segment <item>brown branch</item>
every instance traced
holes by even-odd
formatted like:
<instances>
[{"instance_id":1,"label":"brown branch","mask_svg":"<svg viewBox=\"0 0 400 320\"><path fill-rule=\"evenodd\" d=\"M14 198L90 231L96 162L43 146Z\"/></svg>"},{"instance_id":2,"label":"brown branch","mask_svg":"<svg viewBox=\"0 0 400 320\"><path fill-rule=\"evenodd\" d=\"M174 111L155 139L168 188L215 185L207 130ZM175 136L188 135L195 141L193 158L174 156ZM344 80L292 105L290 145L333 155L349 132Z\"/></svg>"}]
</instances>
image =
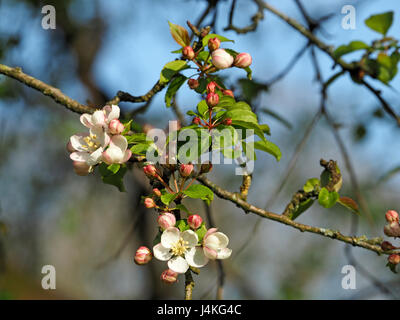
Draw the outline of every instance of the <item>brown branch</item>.
<instances>
[{"instance_id":1,"label":"brown branch","mask_svg":"<svg viewBox=\"0 0 400 320\"><path fill-rule=\"evenodd\" d=\"M185 300L192 300L193 290L195 283L192 276L190 268L185 274Z\"/></svg>"},{"instance_id":2,"label":"brown branch","mask_svg":"<svg viewBox=\"0 0 400 320\"><path fill-rule=\"evenodd\" d=\"M247 200L248 193L251 186L252 180L252 175L243 175L242 181L242 185L240 187L240 194L243 200Z\"/></svg>"},{"instance_id":3,"label":"brown branch","mask_svg":"<svg viewBox=\"0 0 400 320\"><path fill-rule=\"evenodd\" d=\"M243 34L254 31L256 30L259 22L264 19L263 6L259 3L256 0L255 2L258 7L258 9L256 13L251 17L252 23L249 25L245 27L241 28L234 26L233 22L233 18L236 5L236 0L232 0L232 3L230 11L228 25L224 30L225 31L232 30L239 34Z\"/></svg>"},{"instance_id":4,"label":"brown branch","mask_svg":"<svg viewBox=\"0 0 400 320\"><path fill-rule=\"evenodd\" d=\"M59 89L49 85L33 77L22 72L22 69L18 67L13 68L2 64L0 64L0 73L4 75L14 79L42 93L47 96L51 97L54 101L64 106L70 110L74 112L81 113L94 113L95 109L85 105L81 104L67 96Z\"/></svg>"},{"instance_id":5,"label":"brown branch","mask_svg":"<svg viewBox=\"0 0 400 320\"><path fill-rule=\"evenodd\" d=\"M302 232L307 232L317 234L321 236L337 240L343 242L375 252L378 254L391 254L396 252L396 250L386 251L382 250L380 246L382 239L378 238L367 239L365 236L357 237L343 235L339 231L307 225L293 221L289 218L283 215L271 212L257 207L241 199L239 194L230 192L220 187L208 179L204 176L198 176L197 180L212 190L218 197L231 201L246 212L251 212L261 217L275 221L297 229Z\"/></svg>"}]
</instances>

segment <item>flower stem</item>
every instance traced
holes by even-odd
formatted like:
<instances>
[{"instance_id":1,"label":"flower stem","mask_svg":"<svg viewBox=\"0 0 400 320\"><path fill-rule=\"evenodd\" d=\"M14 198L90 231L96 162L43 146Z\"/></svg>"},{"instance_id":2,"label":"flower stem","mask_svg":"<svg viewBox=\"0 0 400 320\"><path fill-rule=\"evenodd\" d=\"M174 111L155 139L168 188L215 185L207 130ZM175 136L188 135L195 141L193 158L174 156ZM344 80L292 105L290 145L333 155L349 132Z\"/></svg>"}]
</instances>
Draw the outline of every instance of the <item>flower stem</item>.
<instances>
[{"instance_id":1,"label":"flower stem","mask_svg":"<svg viewBox=\"0 0 400 320\"><path fill-rule=\"evenodd\" d=\"M185 300L192 300L193 289L195 285L191 272L190 268L185 274Z\"/></svg>"}]
</instances>

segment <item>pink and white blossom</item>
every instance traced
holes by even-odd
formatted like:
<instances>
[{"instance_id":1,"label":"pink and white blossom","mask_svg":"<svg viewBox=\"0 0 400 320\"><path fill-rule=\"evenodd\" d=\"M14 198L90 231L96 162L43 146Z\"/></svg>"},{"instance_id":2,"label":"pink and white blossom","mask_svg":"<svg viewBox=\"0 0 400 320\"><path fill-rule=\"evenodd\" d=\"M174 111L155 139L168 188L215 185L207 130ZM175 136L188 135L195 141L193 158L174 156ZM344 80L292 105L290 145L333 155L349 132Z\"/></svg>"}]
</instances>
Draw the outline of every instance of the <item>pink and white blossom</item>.
<instances>
[{"instance_id":1,"label":"pink and white blossom","mask_svg":"<svg viewBox=\"0 0 400 320\"><path fill-rule=\"evenodd\" d=\"M102 154L102 158L105 163L110 164L122 164L128 161L132 155L131 149L128 149L128 144L127 140L124 136L120 135L114 135L111 139L109 146Z\"/></svg>"},{"instance_id":2,"label":"pink and white blossom","mask_svg":"<svg viewBox=\"0 0 400 320\"><path fill-rule=\"evenodd\" d=\"M227 247L229 243L229 238L225 234L221 232L217 232L218 228L212 228L208 230L203 239L203 248L205 256L212 260L217 259L226 259L231 256L232 250Z\"/></svg>"}]
</instances>

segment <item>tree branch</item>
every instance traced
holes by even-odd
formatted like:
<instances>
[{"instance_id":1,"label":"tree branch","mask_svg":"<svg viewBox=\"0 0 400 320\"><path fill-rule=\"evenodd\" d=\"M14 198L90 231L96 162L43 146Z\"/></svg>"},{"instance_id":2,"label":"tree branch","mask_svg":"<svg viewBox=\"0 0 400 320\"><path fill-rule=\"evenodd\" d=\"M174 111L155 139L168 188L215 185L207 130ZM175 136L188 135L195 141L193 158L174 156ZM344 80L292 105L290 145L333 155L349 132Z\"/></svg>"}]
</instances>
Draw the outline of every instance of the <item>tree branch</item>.
<instances>
[{"instance_id":1,"label":"tree branch","mask_svg":"<svg viewBox=\"0 0 400 320\"><path fill-rule=\"evenodd\" d=\"M47 96L51 97L54 101L64 106L70 110L77 113L94 113L95 109L85 105L81 104L67 96L59 89L49 85L33 77L22 72L22 69L18 67L13 68L2 64L0 64L0 73L11 78L15 79L24 84L42 93Z\"/></svg>"},{"instance_id":2,"label":"tree branch","mask_svg":"<svg viewBox=\"0 0 400 320\"><path fill-rule=\"evenodd\" d=\"M382 239L380 238L375 238L369 239L364 236L358 237L347 236L342 234L338 231L329 229L316 227L303 224L296 222L285 216L259 208L241 199L239 194L230 192L220 187L208 179L204 176L198 176L197 180L212 190L218 197L231 201L246 212L251 212L263 217L292 227L302 232L307 232L316 234L343 242L375 252L378 254L390 254L399 252L395 250L387 251L382 250L380 246Z\"/></svg>"}]
</instances>

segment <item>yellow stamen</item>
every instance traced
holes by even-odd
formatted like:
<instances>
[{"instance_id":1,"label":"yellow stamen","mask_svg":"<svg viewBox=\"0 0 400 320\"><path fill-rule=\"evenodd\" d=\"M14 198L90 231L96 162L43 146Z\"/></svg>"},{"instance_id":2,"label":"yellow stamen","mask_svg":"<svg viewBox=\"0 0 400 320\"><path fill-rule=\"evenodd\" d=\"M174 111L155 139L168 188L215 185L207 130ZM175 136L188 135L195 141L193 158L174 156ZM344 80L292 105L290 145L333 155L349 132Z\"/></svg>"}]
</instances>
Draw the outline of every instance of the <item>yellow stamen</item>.
<instances>
[{"instance_id":1,"label":"yellow stamen","mask_svg":"<svg viewBox=\"0 0 400 320\"><path fill-rule=\"evenodd\" d=\"M181 237L172 247L171 250L172 254L176 256L180 256L184 254L187 251L188 247L188 241L184 241Z\"/></svg>"}]
</instances>

